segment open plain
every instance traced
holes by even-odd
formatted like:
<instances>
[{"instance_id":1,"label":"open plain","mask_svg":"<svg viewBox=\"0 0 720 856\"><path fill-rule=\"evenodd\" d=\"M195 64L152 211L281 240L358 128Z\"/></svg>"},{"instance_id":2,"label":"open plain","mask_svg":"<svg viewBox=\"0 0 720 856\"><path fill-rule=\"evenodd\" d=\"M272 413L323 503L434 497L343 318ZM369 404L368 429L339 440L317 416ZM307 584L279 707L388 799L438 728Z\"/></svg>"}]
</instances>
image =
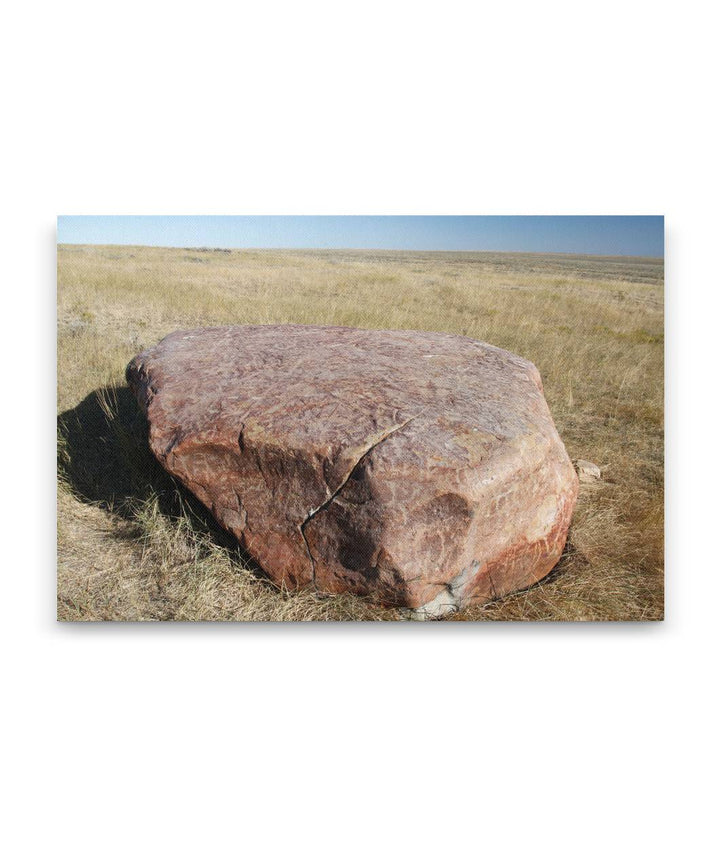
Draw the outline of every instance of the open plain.
<instances>
[{"instance_id":1,"label":"open plain","mask_svg":"<svg viewBox=\"0 0 720 856\"><path fill-rule=\"evenodd\" d=\"M550 575L533 587L450 616L447 620L657 620L663 617L663 268L661 259L524 254L366 251L165 249L144 247L60 245L58 255L58 618L65 620L396 620L405 614L350 595L320 596L310 591L292 592L274 588L196 501L163 471L148 450L146 425L124 381L125 365L139 352L176 329L227 324L299 323L456 332L506 349L532 360L540 371L551 412L571 458L595 462L603 475L597 482L583 483L564 555Z\"/></svg>"}]
</instances>

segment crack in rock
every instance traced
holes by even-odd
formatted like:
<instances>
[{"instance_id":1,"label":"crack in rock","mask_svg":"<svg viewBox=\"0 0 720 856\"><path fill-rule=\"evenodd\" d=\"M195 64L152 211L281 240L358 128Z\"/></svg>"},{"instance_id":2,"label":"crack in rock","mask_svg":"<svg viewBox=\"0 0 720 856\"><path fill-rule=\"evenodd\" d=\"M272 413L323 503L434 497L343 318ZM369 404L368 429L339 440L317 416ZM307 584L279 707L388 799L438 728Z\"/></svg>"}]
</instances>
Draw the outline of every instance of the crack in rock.
<instances>
[{"instance_id":1,"label":"crack in rock","mask_svg":"<svg viewBox=\"0 0 720 856\"><path fill-rule=\"evenodd\" d=\"M496 590L492 576L491 572L489 568L487 573L492 593L492 599L497 599L498 596Z\"/></svg>"},{"instance_id":2,"label":"crack in rock","mask_svg":"<svg viewBox=\"0 0 720 856\"><path fill-rule=\"evenodd\" d=\"M318 513L328 507L344 487L367 456L376 448L391 436L399 431L421 414L415 414L399 424L395 425L384 433L370 445L366 448L352 466L337 488L331 493L323 503L316 508L311 510L298 528L303 539L311 566L313 586L316 582L316 567L314 558L305 534L305 527Z\"/></svg>"}]
</instances>

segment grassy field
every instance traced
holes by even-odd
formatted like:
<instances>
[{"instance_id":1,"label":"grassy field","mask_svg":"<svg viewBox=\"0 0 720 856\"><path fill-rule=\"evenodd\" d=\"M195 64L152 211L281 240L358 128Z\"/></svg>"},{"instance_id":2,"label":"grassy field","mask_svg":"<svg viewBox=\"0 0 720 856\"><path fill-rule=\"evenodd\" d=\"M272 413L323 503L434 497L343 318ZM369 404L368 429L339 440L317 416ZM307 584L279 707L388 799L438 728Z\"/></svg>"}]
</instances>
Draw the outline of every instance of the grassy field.
<instances>
[{"instance_id":1,"label":"grassy field","mask_svg":"<svg viewBox=\"0 0 720 856\"><path fill-rule=\"evenodd\" d=\"M423 329L465 334L528 357L540 370L551 411L571 457L591 460L603 468L602 482L582 487L564 558L544 581L526 590L455 615L446 620L655 620L663 617L663 262L655 259L479 253L425 253L365 251L240 251L68 245L58 247L58 617L63 620L397 620L402 614L353 597L322 597L309 592L297 594L272 588L195 500L163 473L147 450L146 426L124 382L124 367L134 355L175 329L231 323L315 323L391 329Z\"/></svg>"}]
</instances>

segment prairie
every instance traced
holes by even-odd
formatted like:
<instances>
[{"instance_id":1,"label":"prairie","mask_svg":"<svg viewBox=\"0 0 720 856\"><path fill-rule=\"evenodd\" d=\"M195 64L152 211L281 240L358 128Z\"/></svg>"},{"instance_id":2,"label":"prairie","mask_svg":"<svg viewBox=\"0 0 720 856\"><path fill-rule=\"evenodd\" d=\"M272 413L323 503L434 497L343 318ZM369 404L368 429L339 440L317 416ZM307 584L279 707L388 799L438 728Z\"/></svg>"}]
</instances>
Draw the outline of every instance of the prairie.
<instances>
[{"instance_id":1,"label":"prairie","mask_svg":"<svg viewBox=\"0 0 720 856\"><path fill-rule=\"evenodd\" d=\"M58 247L57 334L58 376L58 619L69 620L398 620L404 615L357 598L282 591L269 584L195 500L162 471L147 449L146 426L124 382L124 367L134 355L176 329L222 324L277 323L335 324L382 329L422 329L461 333L532 359L541 373L549 406L571 458L592 460L603 469L600 483L582 487L564 556L549 576L531 588L481 606L469 608L444 620L638 620L663 618L663 261L649 258L485 253L439 253L372 251L163 249L146 247L62 245Z\"/></svg>"}]
</instances>

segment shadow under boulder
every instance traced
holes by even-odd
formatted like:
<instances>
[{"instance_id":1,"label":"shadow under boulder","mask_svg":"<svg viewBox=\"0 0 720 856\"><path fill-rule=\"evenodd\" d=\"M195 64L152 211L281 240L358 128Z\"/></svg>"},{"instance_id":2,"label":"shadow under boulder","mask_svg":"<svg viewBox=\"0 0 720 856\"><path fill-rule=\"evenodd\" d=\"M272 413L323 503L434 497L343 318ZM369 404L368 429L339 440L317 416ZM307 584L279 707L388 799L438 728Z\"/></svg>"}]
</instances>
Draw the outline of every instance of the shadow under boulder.
<instances>
[{"instance_id":1,"label":"shadow under boulder","mask_svg":"<svg viewBox=\"0 0 720 856\"><path fill-rule=\"evenodd\" d=\"M170 518L189 517L196 529L210 535L214 543L239 552L245 565L253 567L254 563L242 552L236 539L224 530L197 499L163 469L150 450L148 443L148 423L129 388L107 386L94 391L75 407L58 415L58 477L66 483L79 500L94 504L128 519L133 519L138 509L146 502L156 499L160 513Z\"/></svg>"}]
</instances>

